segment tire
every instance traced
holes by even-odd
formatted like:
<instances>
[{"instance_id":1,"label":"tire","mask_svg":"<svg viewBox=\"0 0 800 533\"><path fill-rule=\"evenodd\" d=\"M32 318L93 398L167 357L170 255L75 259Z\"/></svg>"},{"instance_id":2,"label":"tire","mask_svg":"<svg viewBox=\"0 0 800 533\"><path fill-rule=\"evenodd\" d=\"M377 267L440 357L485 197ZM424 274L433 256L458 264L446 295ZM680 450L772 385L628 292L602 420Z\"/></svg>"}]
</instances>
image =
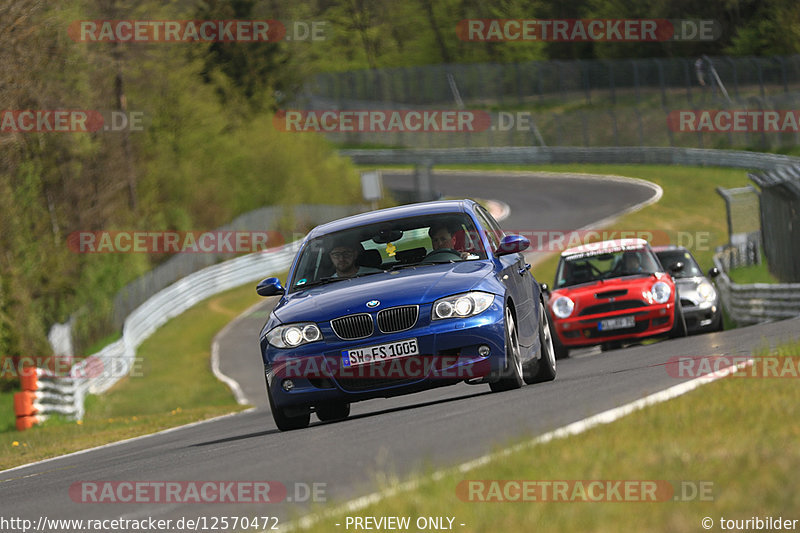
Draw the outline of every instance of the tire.
<instances>
[{"instance_id":1,"label":"tire","mask_svg":"<svg viewBox=\"0 0 800 533\"><path fill-rule=\"evenodd\" d=\"M688 330L686 325L682 307L676 296L675 305L675 311L673 328L669 331L669 338L673 338L688 337Z\"/></svg>"},{"instance_id":2,"label":"tire","mask_svg":"<svg viewBox=\"0 0 800 533\"><path fill-rule=\"evenodd\" d=\"M494 392L501 392L520 388L524 384L523 375L523 371L521 363L519 341L514 318L510 308L506 305L505 312L506 360L507 366L497 381L490 383L490 389Z\"/></svg>"},{"instance_id":3,"label":"tire","mask_svg":"<svg viewBox=\"0 0 800 533\"><path fill-rule=\"evenodd\" d=\"M270 381L267 377L267 394L272 415L276 425L280 431L287 431L306 428L310 422L310 412L306 412L305 414L298 416L289 416L285 414L284 410L275 406L272 398Z\"/></svg>"},{"instance_id":4,"label":"tire","mask_svg":"<svg viewBox=\"0 0 800 533\"><path fill-rule=\"evenodd\" d=\"M317 417L320 421L326 422L331 421L336 421L346 419L350 413L350 404L345 402L332 402L318 405L315 409Z\"/></svg>"},{"instance_id":5,"label":"tire","mask_svg":"<svg viewBox=\"0 0 800 533\"><path fill-rule=\"evenodd\" d=\"M523 378L526 384L531 384L555 380L556 374L556 358L555 349L553 343L552 331L544 305L540 303L540 315L541 319L539 325L540 353L540 358L526 365L528 372L523 372Z\"/></svg>"},{"instance_id":6,"label":"tire","mask_svg":"<svg viewBox=\"0 0 800 533\"><path fill-rule=\"evenodd\" d=\"M550 316L548 311L548 321L550 325L552 343L556 360L565 359L569 358L570 349L565 346L560 340L556 332L554 322Z\"/></svg>"},{"instance_id":7,"label":"tire","mask_svg":"<svg viewBox=\"0 0 800 533\"><path fill-rule=\"evenodd\" d=\"M718 313L716 323L713 327L711 331L715 332L719 332L724 330L724 322L723 318L722 313Z\"/></svg>"}]
</instances>

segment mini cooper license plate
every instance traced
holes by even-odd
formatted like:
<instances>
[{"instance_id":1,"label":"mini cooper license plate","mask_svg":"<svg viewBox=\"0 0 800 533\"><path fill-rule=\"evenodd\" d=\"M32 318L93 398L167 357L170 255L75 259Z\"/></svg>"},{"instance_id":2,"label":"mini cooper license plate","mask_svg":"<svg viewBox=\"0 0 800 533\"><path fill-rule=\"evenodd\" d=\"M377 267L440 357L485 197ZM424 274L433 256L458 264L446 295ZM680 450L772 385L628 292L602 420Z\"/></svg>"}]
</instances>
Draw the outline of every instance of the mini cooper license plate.
<instances>
[{"instance_id":1,"label":"mini cooper license plate","mask_svg":"<svg viewBox=\"0 0 800 533\"><path fill-rule=\"evenodd\" d=\"M385 361L419 354L417 339L415 338L395 342L356 349L342 351L343 365L347 367Z\"/></svg>"},{"instance_id":2,"label":"mini cooper license plate","mask_svg":"<svg viewBox=\"0 0 800 533\"><path fill-rule=\"evenodd\" d=\"M629 328L635 326L635 320L634 316L626 316L622 317L617 317L603 320L598 323L598 331L604 331L622 329Z\"/></svg>"}]
</instances>

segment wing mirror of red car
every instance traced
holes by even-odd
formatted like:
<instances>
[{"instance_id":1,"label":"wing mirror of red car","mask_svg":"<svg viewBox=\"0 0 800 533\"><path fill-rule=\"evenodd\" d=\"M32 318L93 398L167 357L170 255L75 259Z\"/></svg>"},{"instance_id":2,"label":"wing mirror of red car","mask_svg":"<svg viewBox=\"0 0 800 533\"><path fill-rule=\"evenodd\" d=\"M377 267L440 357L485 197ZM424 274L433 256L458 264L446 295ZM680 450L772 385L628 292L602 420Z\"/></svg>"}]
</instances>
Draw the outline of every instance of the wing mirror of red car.
<instances>
[{"instance_id":1,"label":"wing mirror of red car","mask_svg":"<svg viewBox=\"0 0 800 533\"><path fill-rule=\"evenodd\" d=\"M283 294L285 291L279 279L275 277L267 278L258 283L256 290L259 295L265 297Z\"/></svg>"}]
</instances>

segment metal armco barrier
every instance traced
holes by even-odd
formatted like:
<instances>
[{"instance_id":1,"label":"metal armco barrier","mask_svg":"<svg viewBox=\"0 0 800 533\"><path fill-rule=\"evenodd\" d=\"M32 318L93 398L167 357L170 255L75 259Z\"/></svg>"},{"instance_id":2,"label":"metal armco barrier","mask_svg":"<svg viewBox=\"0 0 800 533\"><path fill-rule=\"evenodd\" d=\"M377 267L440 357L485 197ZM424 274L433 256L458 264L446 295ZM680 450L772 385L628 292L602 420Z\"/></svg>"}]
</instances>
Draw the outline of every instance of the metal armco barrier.
<instances>
[{"instance_id":1,"label":"metal armco barrier","mask_svg":"<svg viewBox=\"0 0 800 533\"><path fill-rule=\"evenodd\" d=\"M721 301L729 316L738 325L747 325L790 318L800 316L800 283L782 284L769 284L761 283L742 285L732 282L725 270L726 265L718 253L714 258L714 264L721 271L716 280L716 286L720 293Z\"/></svg>"},{"instance_id":2,"label":"metal armco barrier","mask_svg":"<svg viewBox=\"0 0 800 533\"><path fill-rule=\"evenodd\" d=\"M800 158L776 154L731 150L722 150L670 147L609 147L587 148L559 147L497 147L491 148L418 149L406 150L340 150L340 155L352 158L355 163L365 165L398 164L412 164L424 167L446 164L492 163L497 164L559 164L582 163L615 164L654 164L696 166L713 166L768 170L800 164Z\"/></svg>"},{"instance_id":3,"label":"metal armco barrier","mask_svg":"<svg viewBox=\"0 0 800 533\"><path fill-rule=\"evenodd\" d=\"M98 394L107 390L131 370L136 350L155 330L172 318L182 313L202 300L250 281L255 281L288 268L298 249L301 241L296 241L282 247L251 254L211 266L189 275L154 295L133 311L124 322L122 338L72 367L68 376L57 375L45 369L30 369L23 381L23 391L15 395L14 401L18 429L24 430L56 413L78 420L82 419L84 414L84 400L87 393ZM112 366L115 371L107 372Z\"/></svg>"}]
</instances>

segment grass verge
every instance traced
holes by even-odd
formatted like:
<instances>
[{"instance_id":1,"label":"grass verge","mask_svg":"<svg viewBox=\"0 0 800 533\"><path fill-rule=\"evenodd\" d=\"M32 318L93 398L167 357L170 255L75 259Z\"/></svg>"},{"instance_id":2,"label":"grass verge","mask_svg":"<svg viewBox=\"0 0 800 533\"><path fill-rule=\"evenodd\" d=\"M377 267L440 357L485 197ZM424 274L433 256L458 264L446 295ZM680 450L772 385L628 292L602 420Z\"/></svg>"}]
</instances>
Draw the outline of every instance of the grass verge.
<instances>
[{"instance_id":1,"label":"grass verge","mask_svg":"<svg viewBox=\"0 0 800 533\"><path fill-rule=\"evenodd\" d=\"M728 272L729 277L734 283L741 284L766 283L779 283L778 279L770 273L766 261L762 261L762 264L732 269Z\"/></svg>"},{"instance_id":2,"label":"grass verge","mask_svg":"<svg viewBox=\"0 0 800 533\"><path fill-rule=\"evenodd\" d=\"M56 419L24 432L13 430L13 392L0 395L3 416L0 420L0 432L9 422L11 427L0 434L0 469L6 468L132 437L240 410L230 390L215 378L210 370L210 347L214 335L235 317L259 300L252 282L203 301L158 329L138 350L134 373L117 384L104 395L87 397L85 418L81 423Z\"/></svg>"},{"instance_id":3,"label":"grass verge","mask_svg":"<svg viewBox=\"0 0 800 533\"><path fill-rule=\"evenodd\" d=\"M800 492L800 449L794 445L800 438L800 390L795 379L725 377L668 402L648 407L607 425L595 427L581 434L528 447L464 473L449 473L433 482L428 474L416 489L399 493L360 510L324 518L312 528L316 531L341 531L348 517L411 517L412 523L419 517L453 517L456 531L527 531L570 532L579 531L612 532L627 531L702 532L701 520L707 516L713 520L712 530L720 531L720 519L747 519L767 516L800 519L797 512ZM567 501L553 502L531 501L518 493L512 499L527 501L469 501L465 483L472 480L523 480L544 481L637 480L669 482L677 493L655 491L657 496L667 495L667 501L652 502L630 501L603 502L583 501L570 490ZM800 341L780 346L775 353L794 357L796 367ZM673 501L673 494L685 501Z\"/></svg>"}]
</instances>

